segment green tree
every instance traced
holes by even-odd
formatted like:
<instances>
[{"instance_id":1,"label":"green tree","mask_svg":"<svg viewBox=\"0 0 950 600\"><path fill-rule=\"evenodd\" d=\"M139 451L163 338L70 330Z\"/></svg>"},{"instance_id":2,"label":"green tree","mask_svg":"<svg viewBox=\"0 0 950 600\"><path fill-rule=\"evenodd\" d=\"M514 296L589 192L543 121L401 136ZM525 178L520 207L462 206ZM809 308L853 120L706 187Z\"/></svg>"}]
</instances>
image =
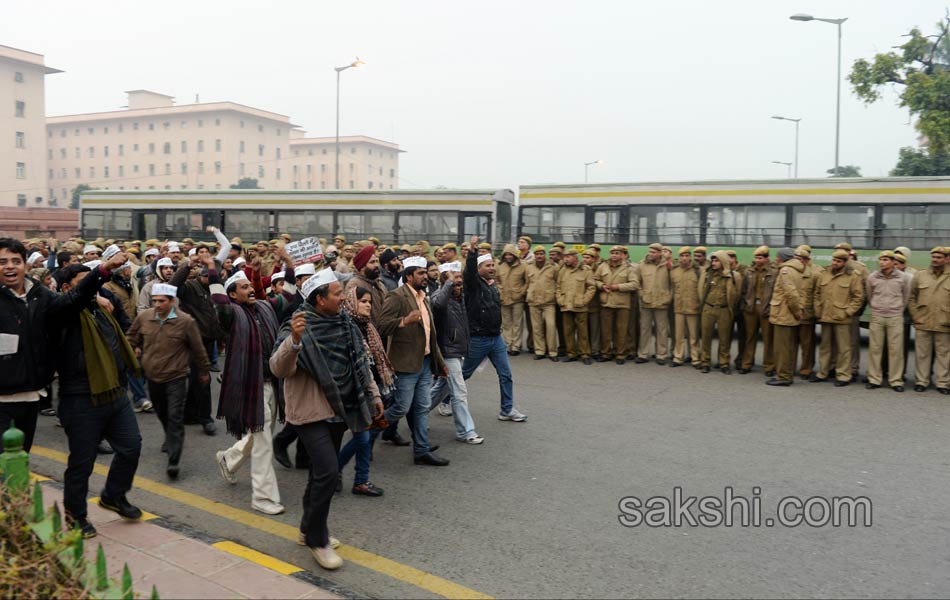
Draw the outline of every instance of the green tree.
<instances>
[{"instance_id":1,"label":"green tree","mask_svg":"<svg viewBox=\"0 0 950 600\"><path fill-rule=\"evenodd\" d=\"M950 176L950 153L930 153L921 149L909 147L905 147L900 150L898 163L890 173L893 176Z\"/></svg>"},{"instance_id":2,"label":"green tree","mask_svg":"<svg viewBox=\"0 0 950 600\"><path fill-rule=\"evenodd\" d=\"M87 184L78 184L72 191L71 200L68 208L75 209L79 208L80 204L80 195L82 192L96 189Z\"/></svg>"},{"instance_id":3,"label":"green tree","mask_svg":"<svg viewBox=\"0 0 950 600\"><path fill-rule=\"evenodd\" d=\"M258 180L254 178L246 177L240 179L237 183L230 186L230 189L261 189L258 185Z\"/></svg>"},{"instance_id":4,"label":"green tree","mask_svg":"<svg viewBox=\"0 0 950 600\"><path fill-rule=\"evenodd\" d=\"M832 177L863 177L860 171L860 167L852 165L839 165L838 170L838 174L835 174L835 168L828 169L826 172Z\"/></svg>"},{"instance_id":5,"label":"green tree","mask_svg":"<svg viewBox=\"0 0 950 600\"><path fill-rule=\"evenodd\" d=\"M907 108L915 118L915 127L925 138L932 165L942 162L933 158L950 152L950 15L936 26L938 31L933 35L925 36L915 27L906 35L907 41L890 52L877 54L872 60L860 59L854 62L849 78L855 94L868 105L881 99L883 88L894 87L899 90L899 106ZM921 169L920 153L907 149L902 149L897 169L902 171L913 164L915 169ZM932 175L937 173L920 173Z\"/></svg>"}]
</instances>

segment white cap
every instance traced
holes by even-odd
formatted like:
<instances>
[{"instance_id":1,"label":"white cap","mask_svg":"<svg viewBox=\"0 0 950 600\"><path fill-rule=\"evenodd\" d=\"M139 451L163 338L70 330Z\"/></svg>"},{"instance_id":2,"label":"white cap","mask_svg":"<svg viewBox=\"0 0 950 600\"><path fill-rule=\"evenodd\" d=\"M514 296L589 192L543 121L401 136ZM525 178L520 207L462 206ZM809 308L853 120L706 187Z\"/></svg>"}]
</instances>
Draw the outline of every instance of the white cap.
<instances>
[{"instance_id":1,"label":"white cap","mask_svg":"<svg viewBox=\"0 0 950 600\"><path fill-rule=\"evenodd\" d=\"M308 262L294 267L294 271L295 277L308 276L313 276L316 272L314 264Z\"/></svg>"},{"instance_id":2,"label":"white cap","mask_svg":"<svg viewBox=\"0 0 950 600\"><path fill-rule=\"evenodd\" d=\"M45 258L42 253L38 252L33 252L29 257L27 261L28 265L32 266L37 260Z\"/></svg>"},{"instance_id":3,"label":"white cap","mask_svg":"<svg viewBox=\"0 0 950 600\"><path fill-rule=\"evenodd\" d=\"M120 252L119 246L112 244L105 249L102 254L102 259L107 260L116 254Z\"/></svg>"},{"instance_id":4,"label":"white cap","mask_svg":"<svg viewBox=\"0 0 950 600\"><path fill-rule=\"evenodd\" d=\"M312 292L318 288L331 283L337 280L335 273L330 269L323 269L314 276L309 278L302 286L302 294L305 299L309 297Z\"/></svg>"},{"instance_id":5,"label":"white cap","mask_svg":"<svg viewBox=\"0 0 950 600\"><path fill-rule=\"evenodd\" d=\"M238 271L233 275L226 280L224 286L227 291L230 287L234 284L242 280L249 280L243 271Z\"/></svg>"},{"instance_id":6,"label":"white cap","mask_svg":"<svg viewBox=\"0 0 950 600\"><path fill-rule=\"evenodd\" d=\"M168 257L164 257L159 259L157 263L157 268L161 268L166 266L170 266L174 267L173 261Z\"/></svg>"},{"instance_id":7,"label":"white cap","mask_svg":"<svg viewBox=\"0 0 950 600\"><path fill-rule=\"evenodd\" d=\"M100 251L98 247L94 245L88 245L83 248L83 252L82 253L84 254L92 252L98 252Z\"/></svg>"},{"instance_id":8,"label":"white cap","mask_svg":"<svg viewBox=\"0 0 950 600\"><path fill-rule=\"evenodd\" d=\"M423 257L408 257L402 261L404 269L407 269L411 267L418 267L425 268L427 264L427 260Z\"/></svg>"},{"instance_id":9,"label":"white cap","mask_svg":"<svg viewBox=\"0 0 950 600\"><path fill-rule=\"evenodd\" d=\"M144 257L151 256L155 256L159 254L158 250L154 248L150 248L144 252Z\"/></svg>"},{"instance_id":10,"label":"white cap","mask_svg":"<svg viewBox=\"0 0 950 600\"><path fill-rule=\"evenodd\" d=\"M237 257L232 263L232 264L235 268L240 266L241 265L246 263L246 260L242 257Z\"/></svg>"},{"instance_id":11,"label":"white cap","mask_svg":"<svg viewBox=\"0 0 950 600\"><path fill-rule=\"evenodd\" d=\"M493 256L490 254L484 254L486 255L482 255L477 258L477 265L480 265L485 262L493 260Z\"/></svg>"},{"instance_id":12,"label":"white cap","mask_svg":"<svg viewBox=\"0 0 950 600\"><path fill-rule=\"evenodd\" d=\"M276 280L280 279L281 280L285 279L286 274L285 271L279 271L271 275L271 281L272 283Z\"/></svg>"},{"instance_id":13,"label":"white cap","mask_svg":"<svg viewBox=\"0 0 950 600\"><path fill-rule=\"evenodd\" d=\"M118 272L123 270L127 268L131 268L132 264L130 261L125 261L127 262L113 270L116 272Z\"/></svg>"},{"instance_id":14,"label":"white cap","mask_svg":"<svg viewBox=\"0 0 950 600\"><path fill-rule=\"evenodd\" d=\"M167 251L170 252L180 252L181 250L179 244L176 242L169 242L167 247Z\"/></svg>"},{"instance_id":15,"label":"white cap","mask_svg":"<svg viewBox=\"0 0 950 600\"><path fill-rule=\"evenodd\" d=\"M98 267L102 264L102 260L94 260L82 264L84 266L92 270L96 269Z\"/></svg>"},{"instance_id":16,"label":"white cap","mask_svg":"<svg viewBox=\"0 0 950 600\"><path fill-rule=\"evenodd\" d=\"M451 262L440 265L439 270L440 273L448 272L452 271L457 272L461 272L461 262Z\"/></svg>"},{"instance_id":17,"label":"white cap","mask_svg":"<svg viewBox=\"0 0 950 600\"><path fill-rule=\"evenodd\" d=\"M196 254L197 248L193 248L188 251L188 256L192 256Z\"/></svg>"},{"instance_id":18,"label":"white cap","mask_svg":"<svg viewBox=\"0 0 950 600\"><path fill-rule=\"evenodd\" d=\"M335 245L331 244L325 248L324 252L325 254L330 253L338 253L338 250Z\"/></svg>"},{"instance_id":19,"label":"white cap","mask_svg":"<svg viewBox=\"0 0 950 600\"><path fill-rule=\"evenodd\" d=\"M177 297L177 287L168 284L160 283L156 283L152 288L150 294L152 296L161 295L173 297Z\"/></svg>"}]
</instances>

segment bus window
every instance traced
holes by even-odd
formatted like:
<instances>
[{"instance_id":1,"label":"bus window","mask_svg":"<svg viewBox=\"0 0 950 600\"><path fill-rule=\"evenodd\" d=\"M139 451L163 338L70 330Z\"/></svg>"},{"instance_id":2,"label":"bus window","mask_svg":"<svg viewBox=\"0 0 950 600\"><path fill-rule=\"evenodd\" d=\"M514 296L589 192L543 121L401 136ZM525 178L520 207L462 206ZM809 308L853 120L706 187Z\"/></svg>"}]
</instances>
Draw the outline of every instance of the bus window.
<instances>
[{"instance_id":1,"label":"bus window","mask_svg":"<svg viewBox=\"0 0 950 600\"><path fill-rule=\"evenodd\" d=\"M551 243L557 241L562 241L569 244L580 244L585 242L585 211L583 207L523 207L521 210L522 234L532 237L535 242L542 243Z\"/></svg>"},{"instance_id":2,"label":"bus window","mask_svg":"<svg viewBox=\"0 0 950 600\"><path fill-rule=\"evenodd\" d=\"M230 210L225 212L225 223L224 232L231 237L241 237L244 242L251 243L269 239L269 223L270 217L268 211L238 210Z\"/></svg>"},{"instance_id":3,"label":"bus window","mask_svg":"<svg viewBox=\"0 0 950 600\"><path fill-rule=\"evenodd\" d=\"M774 247L784 247L785 237L786 214L784 205L762 206L710 206L707 213L707 223L706 244L724 247L768 245Z\"/></svg>"},{"instance_id":4,"label":"bus window","mask_svg":"<svg viewBox=\"0 0 950 600\"><path fill-rule=\"evenodd\" d=\"M838 243L847 242L856 248L873 248L874 207L858 205L800 205L793 207L793 216L792 245L805 244L818 248L831 248Z\"/></svg>"},{"instance_id":5,"label":"bus window","mask_svg":"<svg viewBox=\"0 0 950 600\"><path fill-rule=\"evenodd\" d=\"M490 239L489 229L490 217L486 214L474 214L470 213L463 215L463 224L462 241L464 242L476 235L486 240Z\"/></svg>"},{"instance_id":6,"label":"bus window","mask_svg":"<svg viewBox=\"0 0 950 600\"><path fill-rule=\"evenodd\" d=\"M413 243L418 240L425 239L435 244L441 244L458 241L458 213L451 211L428 211L424 212L402 211L398 217L398 242L403 243Z\"/></svg>"},{"instance_id":7,"label":"bus window","mask_svg":"<svg viewBox=\"0 0 950 600\"><path fill-rule=\"evenodd\" d=\"M942 205L897 205L893 206L884 206L882 219L883 231L880 247L890 249L900 246L929 251L933 247L943 245L950 237L950 206Z\"/></svg>"},{"instance_id":8,"label":"bus window","mask_svg":"<svg viewBox=\"0 0 950 600\"><path fill-rule=\"evenodd\" d=\"M512 210L511 205L505 202L498 202L495 204L496 210L496 237L491 240L506 243L512 239L512 233L511 229L512 221Z\"/></svg>"},{"instance_id":9,"label":"bus window","mask_svg":"<svg viewBox=\"0 0 950 600\"><path fill-rule=\"evenodd\" d=\"M355 239L365 239L371 236L379 237L383 243L394 238L395 213L391 211L351 212L341 212L337 213L337 233L342 233Z\"/></svg>"},{"instance_id":10,"label":"bus window","mask_svg":"<svg viewBox=\"0 0 950 600\"><path fill-rule=\"evenodd\" d=\"M669 245L695 245L700 243L700 207L683 207L631 206L629 224L629 244L644 245L657 242Z\"/></svg>"},{"instance_id":11,"label":"bus window","mask_svg":"<svg viewBox=\"0 0 950 600\"><path fill-rule=\"evenodd\" d=\"M292 235L295 240L306 237L332 237L335 233L333 229L333 213L329 211L280 211L277 215L277 232L282 233L287 233Z\"/></svg>"},{"instance_id":12,"label":"bus window","mask_svg":"<svg viewBox=\"0 0 950 600\"><path fill-rule=\"evenodd\" d=\"M177 211L165 210L163 216L163 226L158 238L179 239L186 237L203 236L206 226L214 224L214 213L209 211Z\"/></svg>"},{"instance_id":13,"label":"bus window","mask_svg":"<svg viewBox=\"0 0 950 600\"><path fill-rule=\"evenodd\" d=\"M132 210L87 210L83 211L82 231L86 237L91 239L97 237L131 239L133 234L132 229Z\"/></svg>"}]
</instances>

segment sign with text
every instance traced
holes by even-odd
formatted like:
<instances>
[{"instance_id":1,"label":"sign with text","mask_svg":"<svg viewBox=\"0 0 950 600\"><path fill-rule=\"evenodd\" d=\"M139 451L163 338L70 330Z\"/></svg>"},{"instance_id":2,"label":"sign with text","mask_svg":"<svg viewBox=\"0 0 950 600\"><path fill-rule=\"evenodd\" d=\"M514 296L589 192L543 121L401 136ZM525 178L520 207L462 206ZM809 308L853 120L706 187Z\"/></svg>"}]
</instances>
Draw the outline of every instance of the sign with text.
<instances>
[{"instance_id":1,"label":"sign with text","mask_svg":"<svg viewBox=\"0 0 950 600\"><path fill-rule=\"evenodd\" d=\"M316 237L306 238L286 244L284 248L293 261L295 266L316 261L322 260L324 255L323 249Z\"/></svg>"}]
</instances>

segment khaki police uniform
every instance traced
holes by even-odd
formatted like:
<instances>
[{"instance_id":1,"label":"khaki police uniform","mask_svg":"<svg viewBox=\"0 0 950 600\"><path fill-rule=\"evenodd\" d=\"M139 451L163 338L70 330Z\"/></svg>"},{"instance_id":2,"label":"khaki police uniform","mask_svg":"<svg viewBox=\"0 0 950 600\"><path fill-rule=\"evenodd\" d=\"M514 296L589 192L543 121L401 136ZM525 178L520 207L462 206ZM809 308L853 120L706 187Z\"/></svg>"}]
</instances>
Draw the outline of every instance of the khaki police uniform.
<instances>
[{"instance_id":1,"label":"khaki police uniform","mask_svg":"<svg viewBox=\"0 0 950 600\"><path fill-rule=\"evenodd\" d=\"M625 360L630 351L629 334L629 322L634 299L639 286L638 265L629 262L625 259L616 267L611 267L609 260L600 264L595 275L595 284L599 292L601 308L601 325L602 350L604 357L613 354L616 360ZM617 285L618 289L609 291L604 289L605 285Z\"/></svg>"},{"instance_id":2,"label":"khaki police uniform","mask_svg":"<svg viewBox=\"0 0 950 600\"><path fill-rule=\"evenodd\" d=\"M769 321L773 327L773 344L775 359L776 380L784 382L792 382L798 347L798 330L804 310L804 297L802 275L805 266L798 260L793 258L779 265L769 305Z\"/></svg>"},{"instance_id":3,"label":"khaki police uniform","mask_svg":"<svg viewBox=\"0 0 950 600\"><path fill-rule=\"evenodd\" d=\"M557 300L557 276L559 267L551 261L546 261L543 267L539 268L535 263L527 264L526 269L528 284L526 297L531 316L530 324L533 341L534 353L539 356L557 357L557 334L555 309ZM534 249L533 254L539 252L545 252L543 247L539 246Z\"/></svg>"},{"instance_id":4,"label":"khaki police uniform","mask_svg":"<svg viewBox=\"0 0 950 600\"><path fill-rule=\"evenodd\" d=\"M935 382L938 389L945 390L950 389L950 268L945 264L939 272L932 269L916 271L912 279L909 309L916 330L915 353L916 366L915 373L915 385L927 387L930 382L931 369L934 365Z\"/></svg>"},{"instance_id":5,"label":"khaki police uniform","mask_svg":"<svg viewBox=\"0 0 950 600\"><path fill-rule=\"evenodd\" d=\"M699 283L701 271L697 265L691 264L685 268L679 265L675 266L671 272L671 279L673 292L674 334L673 363L677 365L683 364L686 359L688 342L689 357L693 366L699 366L702 361L702 353L700 345L700 306ZM685 253L689 253L690 249L686 248ZM685 252L681 248L681 256Z\"/></svg>"},{"instance_id":6,"label":"khaki police uniform","mask_svg":"<svg viewBox=\"0 0 950 600\"><path fill-rule=\"evenodd\" d=\"M525 264L518 257L517 248L511 244L504 246L502 260L497 263L496 272L496 279L501 301L502 323L502 337L509 352L520 352L524 335L523 324L524 306L527 289L527 278ZM513 264L509 265L503 258L510 253L515 259Z\"/></svg>"},{"instance_id":7,"label":"khaki police uniform","mask_svg":"<svg viewBox=\"0 0 950 600\"><path fill-rule=\"evenodd\" d=\"M670 333L668 308L672 301L672 294L670 274L671 269L666 261L662 258L656 263L651 263L644 259L639 263L639 281L640 285L639 300L640 331L638 353L638 359L643 360L650 359L650 341L655 329L655 353L657 361L665 361L669 356L669 341Z\"/></svg>"},{"instance_id":8,"label":"khaki police uniform","mask_svg":"<svg viewBox=\"0 0 950 600\"><path fill-rule=\"evenodd\" d=\"M852 352L859 352L859 348L853 347L850 333L853 317L860 311L864 303L864 286L859 275L844 266L840 271L834 272L830 267L818 275L814 295L814 314L822 329L821 341L819 351L818 379L827 379L834 368L836 380L840 382L850 382L852 375Z\"/></svg>"},{"instance_id":9,"label":"khaki police uniform","mask_svg":"<svg viewBox=\"0 0 950 600\"><path fill-rule=\"evenodd\" d=\"M701 312L701 364L704 369L711 367L712 341L718 336L719 343L718 348L719 368L729 368L732 337L732 326L742 284L741 276L729 270L725 253L722 254L723 271L715 271L711 268L701 271L697 289L697 296Z\"/></svg>"},{"instance_id":10,"label":"khaki police uniform","mask_svg":"<svg viewBox=\"0 0 950 600\"><path fill-rule=\"evenodd\" d=\"M592 270L585 265L578 263L577 267L571 268L563 264L558 272L557 301L561 309L563 327L567 355L571 358L589 359L591 351L589 342L587 321L588 315L588 306L593 296L596 292ZM569 249L568 253L577 252Z\"/></svg>"},{"instance_id":11,"label":"khaki police uniform","mask_svg":"<svg viewBox=\"0 0 950 600\"><path fill-rule=\"evenodd\" d=\"M799 328L800 358L800 366L798 372L802 377L807 378L813 374L815 364L816 334L814 299L816 286L818 278L824 269L810 260L810 250L800 246L796 251L796 257L803 257L804 270L802 274L804 298L804 315Z\"/></svg>"},{"instance_id":12,"label":"khaki police uniform","mask_svg":"<svg viewBox=\"0 0 950 600\"><path fill-rule=\"evenodd\" d=\"M775 370L775 361L773 351L772 328L766 312L768 305L768 297L774 282L775 270L774 264L770 263L763 267L751 266L746 270L743 280L743 290L741 303L743 314L745 338L743 345L742 368L747 370L751 369L754 363L757 343L760 331L763 339L763 367L766 372L771 372ZM768 255L769 251L768 247L763 246L756 249L756 255Z\"/></svg>"}]
</instances>

